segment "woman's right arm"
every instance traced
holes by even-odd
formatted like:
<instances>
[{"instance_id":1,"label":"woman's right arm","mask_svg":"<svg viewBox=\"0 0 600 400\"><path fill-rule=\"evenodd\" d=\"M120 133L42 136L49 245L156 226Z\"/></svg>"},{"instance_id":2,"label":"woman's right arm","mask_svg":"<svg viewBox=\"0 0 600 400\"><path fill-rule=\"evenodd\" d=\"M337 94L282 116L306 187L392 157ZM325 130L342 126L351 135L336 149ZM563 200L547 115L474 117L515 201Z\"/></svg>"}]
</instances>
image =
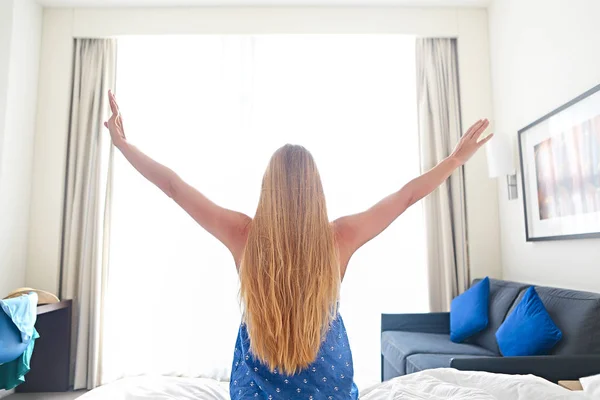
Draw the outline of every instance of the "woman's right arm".
<instances>
[{"instance_id":1,"label":"woman's right arm","mask_svg":"<svg viewBox=\"0 0 600 400\"><path fill-rule=\"evenodd\" d=\"M339 218L334 223L334 228L338 242L343 276L347 264L354 252L366 243L378 235L384 230L409 207L432 192L444 182L456 169L462 165L481 147L492 138L493 134L481 140L478 140L489 124L489 120L481 120L476 123L464 134L451 155L442 161L429 171L407 183L401 189L385 198L364 212Z\"/></svg>"},{"instance_id":2,"label":"woman's right arm","mask_svg":"<svg viewBox=\"0 0 600 400\"><path fill-rule=\"evenodd\" d=\"M113 143L137 171L154 184L179 205L205 229L223 243L231 252L238 267L244 249L247 232L251 222L251 218L243 214L219 206L211 201L201 193L181 179L174 171L152 159L126 140L122 118L114 95L109 92L112 115L108 122L104 125L109 129Z\"/></svg>"}]
</instances>

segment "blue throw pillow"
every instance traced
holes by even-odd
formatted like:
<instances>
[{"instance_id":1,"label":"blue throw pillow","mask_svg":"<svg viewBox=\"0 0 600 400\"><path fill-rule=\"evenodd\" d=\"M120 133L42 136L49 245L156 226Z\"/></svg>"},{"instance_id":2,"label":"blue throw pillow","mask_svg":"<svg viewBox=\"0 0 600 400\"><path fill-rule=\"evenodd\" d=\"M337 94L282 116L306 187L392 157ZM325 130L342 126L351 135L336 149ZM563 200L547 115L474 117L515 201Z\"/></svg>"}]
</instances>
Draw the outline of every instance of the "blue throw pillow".
<instances>
[{"instance_id":1,"label":"blue throw pillow","mask_svg":"<svg viewBox=\"0 0 600 400\"><path fill-rule=\"evenodd\" d=\"M496 333L497 341L501 352L503 356L527 356L548 354L551 349L562 339L562 333L559 328L555 325L534 288L530 287L520 302L500 327Z\"/></svg>"},{"instance_id":2,"label":"blue throw pillow","mask_svg":"<svg viewBox=\"0 0 600 400\"><path fill-rule=\"evenodd\" d=\"M454 299L451 304L450 319L450 337L452 341L458 343L462 342L471 336L485 329L488 325L489 301L490 285L488 276Z\"/></svg>"}]
</instances>

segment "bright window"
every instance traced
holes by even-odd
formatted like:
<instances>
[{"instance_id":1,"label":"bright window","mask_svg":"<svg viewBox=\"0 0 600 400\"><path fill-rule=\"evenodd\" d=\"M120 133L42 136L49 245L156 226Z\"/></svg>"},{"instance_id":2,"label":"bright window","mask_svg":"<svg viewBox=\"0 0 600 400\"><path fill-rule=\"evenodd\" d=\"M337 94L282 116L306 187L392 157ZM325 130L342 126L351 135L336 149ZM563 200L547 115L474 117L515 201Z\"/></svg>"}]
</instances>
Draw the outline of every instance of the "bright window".
<instances>
[{"instance_id":1,"label":"bright window","mask_svg":"<svg viewBox=\"0 0 600 400\"><path fill-rule=\"evenodd\" d=\"M209 36L131 37L119 39L117 90L128 139L152 157L169 166L215 202L253 216L257 202L262 174L272 152L287 142L305 145L314 155L322 175L331 219L364 210L419 174L414 38L400 35L299 35ZM236 270L229 252L164 195L145 180L119 155L116 159L103 373L105 382L127 375L160 374L228 378L240 316ZM342 289L341 307L353 351L356 382L361 389L378 381L380 368L380 313L428 311L423 214L419 203L398 219L388 230L362 248L352 259Z\"/></svg>"}]
</instances>

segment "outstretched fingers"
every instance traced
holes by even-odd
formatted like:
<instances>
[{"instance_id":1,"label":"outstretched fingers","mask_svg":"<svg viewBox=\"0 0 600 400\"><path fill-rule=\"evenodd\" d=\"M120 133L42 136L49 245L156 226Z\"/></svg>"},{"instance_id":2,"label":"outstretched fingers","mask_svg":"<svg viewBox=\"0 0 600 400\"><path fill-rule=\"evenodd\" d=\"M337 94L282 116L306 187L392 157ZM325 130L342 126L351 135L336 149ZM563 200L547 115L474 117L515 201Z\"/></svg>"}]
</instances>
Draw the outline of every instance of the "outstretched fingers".
<instances>
[{"instance_id":1,"label":"outstretched fingers","mask_svg":"<svg viewBox=\"0 0 600 400\"><path fill-rule=\"evenodd\" d=\"M115 97L114 93L110 90L109 91L109 101L111 110L114 116L116 117L120 115L120 110Z\"/></svg>"},{"instance_id":2,"label":"outstretched fingers","mask_svg":"<svg viewBox=\"0 0 600 400\"><path fill-rule=\"evenodd\" d=\"M470 133L470 138L475 138L473 139L477 140L489 125L489 120L485 119L480 121L474 125L472 130Z\"/></svg>"},{"instance_id":3,"label":"outstretched fingers","mask_svg":"<svg viewBox=\"0 0 600 400\"><path fill-rule=\"evenodd\" d=\"M119 109L118 111L118 107L114 98L114 96L110 90L109 91L109 102L111 110L113 114L114 115L118 115Z\"/></svg>"},{"instance_id":4,"label":"outstretched fingers","mask_svg":"<svg viewBox=\"0 0 600 400\"><path fill-rule=\"evenodd\" d=\"M122 130L123 130L123 123L118 104L117 104L115 96L113 92L110 89L108 92L109 98L109 102L112 114L108 122L104 122L104 126L108 128L111 121L113 121L116 126Z\"/></svg>"},{"instance_id":5,"label":"outstretched fingers","mask_svg":"<svg viewBox=\"0 0 600 400\"><path fill-rule=\"evenodd\" d=\"M483 120L479 120L472 125L469 128L465 133L463 136L465 137L469 137L476 128L482 121Z\"/></svg>"}]
</instances>

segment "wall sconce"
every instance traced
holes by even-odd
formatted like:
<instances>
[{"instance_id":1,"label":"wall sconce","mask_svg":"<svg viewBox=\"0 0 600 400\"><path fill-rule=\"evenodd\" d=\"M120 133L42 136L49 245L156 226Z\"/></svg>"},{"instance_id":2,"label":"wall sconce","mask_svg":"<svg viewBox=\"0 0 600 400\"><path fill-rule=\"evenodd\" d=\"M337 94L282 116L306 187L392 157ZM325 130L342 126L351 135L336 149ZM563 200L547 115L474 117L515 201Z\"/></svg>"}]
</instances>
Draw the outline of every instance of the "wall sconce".
<instances>
[{"instance_id":1,"label":"wall sconce","mask_svg":"<svg viewBox=\"0 0 600 400\"><path fill-rule=\"evenodd\" d=\"M505 134L496 134L492 140L485 146L486 148L488 168L489 177L494 178L506 176L508 199L513 200L518 198L518 192L516 170L514 166L514 158L511 137Z\"/></svg>"}]
</instances>

